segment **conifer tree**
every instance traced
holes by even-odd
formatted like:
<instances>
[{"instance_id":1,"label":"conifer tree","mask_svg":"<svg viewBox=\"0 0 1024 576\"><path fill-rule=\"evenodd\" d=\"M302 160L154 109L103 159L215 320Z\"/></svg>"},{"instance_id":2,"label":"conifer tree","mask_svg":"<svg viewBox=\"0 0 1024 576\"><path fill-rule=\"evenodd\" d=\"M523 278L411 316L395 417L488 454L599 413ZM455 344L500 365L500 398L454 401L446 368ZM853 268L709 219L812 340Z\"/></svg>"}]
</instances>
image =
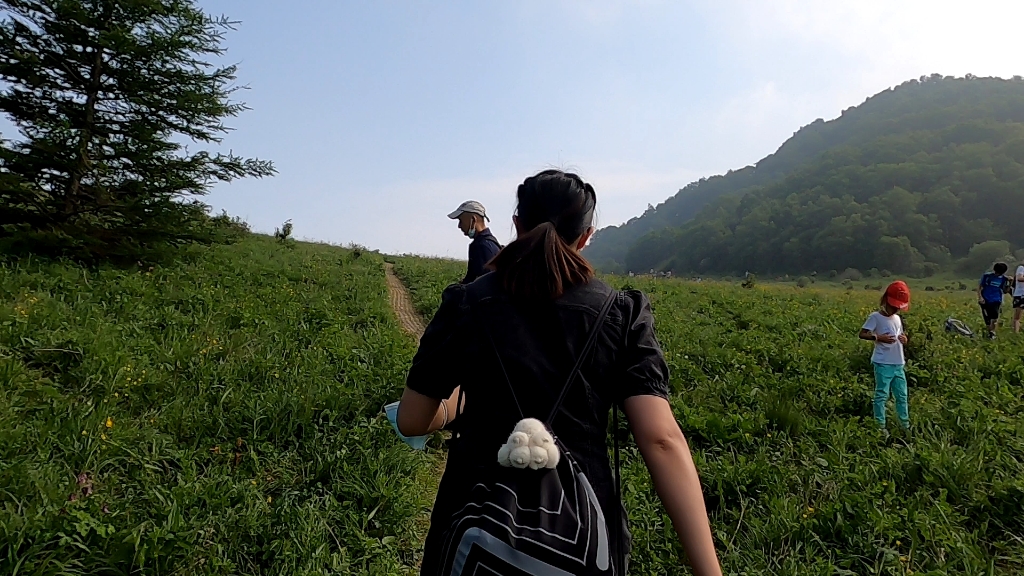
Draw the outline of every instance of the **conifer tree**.
<instances>
[{"instance_id":1,"label":"conifer tree","mask_svg":"<svg viewBox=\"0 0 1024 576\"><path fill-rule=\"evenodd\" d=\"M224 55L222 41L235 22L203 13L192 0L0 0L0 108L18 128L19 137L0 140L0 239L27 238L37 248L97 256L126 256L155 245L195 240L205 236L206 206L197 200L215 183L248 176L263 177L275 173L271 162L203 150L190 150L188 145L215 146L229 129L222 122L247 108L234 100L236 66L218 66L210 62Z\"/></svg>"}]
</instances>

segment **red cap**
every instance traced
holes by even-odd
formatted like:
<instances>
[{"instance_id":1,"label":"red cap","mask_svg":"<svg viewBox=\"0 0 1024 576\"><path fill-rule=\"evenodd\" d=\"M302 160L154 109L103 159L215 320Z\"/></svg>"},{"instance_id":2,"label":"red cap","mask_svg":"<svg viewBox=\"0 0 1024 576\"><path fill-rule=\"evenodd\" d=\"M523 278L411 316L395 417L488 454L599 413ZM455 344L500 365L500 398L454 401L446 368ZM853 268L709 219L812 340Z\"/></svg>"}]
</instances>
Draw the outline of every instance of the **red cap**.
<instances>
[{"instance_id":1,"label":"red cap","mask_svg":"<svg viewBox=\"0 0 1024 576\"><path fill-rule=\"evenodd\" d=\"M900 310L908 310L910 303L910 290L906 283L902 281L894 281L885 289L885 299L888 304Z\"/></svg>"}]
</instances>

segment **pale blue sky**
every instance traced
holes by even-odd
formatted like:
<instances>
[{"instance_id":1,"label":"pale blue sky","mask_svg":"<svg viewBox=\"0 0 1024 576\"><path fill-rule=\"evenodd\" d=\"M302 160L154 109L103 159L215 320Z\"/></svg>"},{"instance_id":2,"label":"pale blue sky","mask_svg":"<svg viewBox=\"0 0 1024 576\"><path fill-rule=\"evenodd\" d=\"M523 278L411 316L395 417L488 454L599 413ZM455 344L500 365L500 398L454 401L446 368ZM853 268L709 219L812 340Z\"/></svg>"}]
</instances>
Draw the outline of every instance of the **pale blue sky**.
<instances>
[{"instance_id":1,"label":"pale blue sky","mask_svg":"<svg viewBox=\"0 0 1024 576\"><path fill-rule=\"evenodd\" d=\"M204 201L248 220L258 231L269 231L291 217L296 237L341 243L355 242L393 253L417 253L465 258L466 240L445 215L466 198L486 204L499 239L508 241L516 186L527 175L550 166L573 168L594 184L598 194L601 225L618 224L668 197L692 180L749 164L774 151L795 130L819 117L829 119L872 94L913 77L928 74L1024 75L1024 38L1016 28L1024 18L1022 2L976 2L765 0L669 1L359 2L332 0L200 0L208 11L242 21L238 30L227 37L228 60L240 64L239 82L252 88L240 95L253 109L228 123L236 129L224 143L238 153L275 161L277 177L218 186Z\"/></svg>"}]
</instances>

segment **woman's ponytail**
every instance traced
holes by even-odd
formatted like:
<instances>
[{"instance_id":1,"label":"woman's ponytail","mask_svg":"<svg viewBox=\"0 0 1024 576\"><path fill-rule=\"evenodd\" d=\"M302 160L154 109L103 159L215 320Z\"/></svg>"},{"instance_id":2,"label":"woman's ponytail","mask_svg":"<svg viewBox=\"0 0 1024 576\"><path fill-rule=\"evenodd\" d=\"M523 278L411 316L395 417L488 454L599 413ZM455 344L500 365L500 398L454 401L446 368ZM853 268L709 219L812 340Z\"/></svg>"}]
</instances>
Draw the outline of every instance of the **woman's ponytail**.
<instances>
[{"instance_id":1,"label":"woman's ponytail","mask_svg":"<svg viewBox=\"0 0 1024 576\"><path fill-rule=\"evenodd\" d=\"M527 179L519 189L519 227L528 229L505 248L489 264L496 272L505 290L516 299L556 299L571 287L585 283L594 277L594 271L589 263L570 243L581 237L590 228L596 197L593 188L575 175L549 170Z\"/></svg>"}]
</instances>

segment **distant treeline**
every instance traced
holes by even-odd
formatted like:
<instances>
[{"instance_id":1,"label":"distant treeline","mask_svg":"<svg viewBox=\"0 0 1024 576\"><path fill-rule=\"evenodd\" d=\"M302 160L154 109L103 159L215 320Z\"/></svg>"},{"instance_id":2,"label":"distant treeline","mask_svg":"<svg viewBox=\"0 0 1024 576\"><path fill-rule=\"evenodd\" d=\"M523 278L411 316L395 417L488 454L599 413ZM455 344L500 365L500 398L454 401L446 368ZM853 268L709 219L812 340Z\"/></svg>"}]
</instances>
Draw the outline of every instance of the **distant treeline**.
<instances>
[{"instance_id":1,"label":"distant treeline","mask_svg":"<svg viewBox=\"0 0 1024 576\"><path fill-rule=\"evenodd\" d=\"M1024 246L1024 79L956 79L933 76L882 93L830 122L818 121L800 131L773 155L752 167L695 183L644 216L621 227L601 230L587 254L599 267L611 271L659 269L703 273L783 273L876 268L904 274L925 275L955 267L972 274L997 259L1019 259L1011 252ZM703 208L694 214L676 208L704 197ZM648 229L634 239L627 237L644 227Z\"/></svg>"}]
</instances>

